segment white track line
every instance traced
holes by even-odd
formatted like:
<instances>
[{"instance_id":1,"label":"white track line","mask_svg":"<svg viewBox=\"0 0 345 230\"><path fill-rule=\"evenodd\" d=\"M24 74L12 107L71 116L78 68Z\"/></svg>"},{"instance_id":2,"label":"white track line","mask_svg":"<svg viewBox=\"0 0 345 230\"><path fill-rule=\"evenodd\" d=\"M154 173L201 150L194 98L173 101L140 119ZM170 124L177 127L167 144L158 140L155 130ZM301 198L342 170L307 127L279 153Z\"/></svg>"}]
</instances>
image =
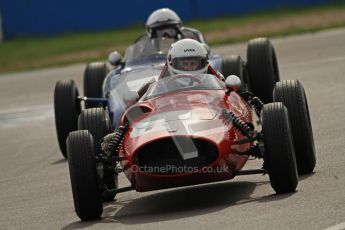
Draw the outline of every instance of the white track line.
<instances>
[{"instance_id":1,"label":"white track line","mask_svg":"<svg viewBox=\"0 0 345 230\"><path fill-rule=\"evenodd\" d=\"M342 222L342 223L329 227L323 230L341 230L345 229L345 222Z\"/></svg>"}]
</instances>

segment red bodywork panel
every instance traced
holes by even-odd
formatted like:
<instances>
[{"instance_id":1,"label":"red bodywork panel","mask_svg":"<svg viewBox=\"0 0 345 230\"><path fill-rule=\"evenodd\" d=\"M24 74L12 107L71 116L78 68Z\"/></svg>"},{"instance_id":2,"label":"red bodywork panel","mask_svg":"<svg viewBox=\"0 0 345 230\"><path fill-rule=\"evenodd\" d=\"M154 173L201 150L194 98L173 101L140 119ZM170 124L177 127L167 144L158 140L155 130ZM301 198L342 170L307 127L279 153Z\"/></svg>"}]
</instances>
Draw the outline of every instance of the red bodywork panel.
<instances>
[{"instance_id":1,"label":"red bodywork panel","mask_svg":"<svg viewBox=\"0 0 345 230\"><path fill-rule=\"evenodd\" d=\"M121 163L125 174L134 188L138 191L145 191L212 182L231 179L235 176L235 172L240 171L247 160L247 156L241 156L235 153L243 152L250 147L252 143L237 145L234 142L244 138L232 125L223 121L221 114L222 110L226 109L233 112L244 121L252 123L252 110L248 105L237 93L232 92L228 96L225 90L192 90L190 91L181 91L170 93L144 101L138 103L127 109L122 118L122 123L134 109L139 107L143 113L137 114L130 124L129 130L125 136L119 153L124 159ZM143 171L139 171L139 153L146 146L161 140L172 138L176 138L180 137L185 138L197 139L215 147L217 154L215 160L193 172L171 173L165 174ZM157 158L159 158L158 154L166 154L163 152L157 152ZM214 171L210 172L212 168Z\"/></svg>"}]
</instances>

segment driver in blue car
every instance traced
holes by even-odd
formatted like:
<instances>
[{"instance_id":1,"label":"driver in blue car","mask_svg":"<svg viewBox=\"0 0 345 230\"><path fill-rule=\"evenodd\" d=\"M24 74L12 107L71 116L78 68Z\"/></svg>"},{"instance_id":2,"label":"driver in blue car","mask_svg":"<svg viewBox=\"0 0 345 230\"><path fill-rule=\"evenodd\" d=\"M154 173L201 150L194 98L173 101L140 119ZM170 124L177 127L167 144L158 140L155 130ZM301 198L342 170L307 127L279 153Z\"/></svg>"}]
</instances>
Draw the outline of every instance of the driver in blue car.
<instances>
[{"instance_id":1,"label":"driver in blue car","mask_svg":"<svg viewBox=\"0 0 345 230\"><path fill-rule=\"evenodd\" d=\"M159 48L159 50L164 50L163 46L164 47L168 47L175 41L187 38L193 39L203 43L209 52L209 49L201 32L195 29L182 26L182 22L179 16L172 10L168 8L161 8L151 13L146 22L146 33L141 36L137 38L136 42L142 40L148 40L156 44L151 44Z\"/></svg>"},{"instance_id":2,"label":"driver in blue car","mask_svg":"<svg viewBox=\"0 0 345 230\"><path fill-rule=\"evenodd\" d=\"M208 52L210 54L210 50L201 32L195 29L182 26L182 22L179 16L172 10L167 8L163 8L154 11L150 15L147 20L146 25L146 33L145 33L136 39L135 44L137 44L135 48L136 57L139 60L150 55L152 58L157 57L157 58L163 55L165 56L171 44L179 40L189 38L197 41L203 44Z\"/></svg>"},{"instance_id":3,"label":"driver in blue car","mask_svg":"<svg viewBox=\"0 0 345 230\"><path fill-rule=\"evenodd\" d=\"M198 41L205 44L205 40L201 32L195 29L182 26L182 22L179 16L172 10L168 8L163 8L154 11L150 15L147 20L146 25L147 34L149 38L163 37L174 38L178 40L185 38L190 38Z\"/></svg>"}]
</instances>

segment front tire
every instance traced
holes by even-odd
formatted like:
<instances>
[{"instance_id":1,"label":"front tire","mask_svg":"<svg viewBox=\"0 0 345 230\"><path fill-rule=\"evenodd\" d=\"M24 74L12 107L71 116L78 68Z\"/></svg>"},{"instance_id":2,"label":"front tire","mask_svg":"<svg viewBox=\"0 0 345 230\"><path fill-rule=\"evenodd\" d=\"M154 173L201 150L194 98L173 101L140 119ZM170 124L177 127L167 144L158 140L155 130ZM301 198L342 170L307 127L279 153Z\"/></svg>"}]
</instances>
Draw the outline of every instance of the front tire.
<instances>
[{"instance_id":1,"label":"front tire","mask_svg":"<svg viewBox=\"0 0 345 230\"><path fill-rule=\"evenodd\" d=\"M315 151L313 134L310 117L307 99L305 93L304 89L301 83L297 80L285 80L277 83L274 89L273 95L274 101L281 102L287 107L291 124L292 131L298 169L299 175L312 173L314 168L316 164L316 158Z\"/></svg>"},{"instance_id":2,"label":"front tire","mask_svg":"<svg viewBox=\"0 0 345 230\"><path fill-rule=\"evenodd\" d=\"M257 38L249 41L247 49L247 69L249 77L250 86L253 94L259 97L263 102L268 103L273 102L273 97L272 93L276 82L280 81L278 63L274 48L269 39L265 38Z\"/></svg>"},{"instance_id":3,"label":"front tire","mask_svg":"<svg viewBox=\"0 0 345 230\"><path fill-rule=\"evenodd\" d=\"M94 143L92 135L86 130L81 130L77 131L71 132L67 140L68 158L68 162L73 196L74 202L75 210L79 218L83 221L98 219L101 217L103 210L101 192L99 188L97 175L94 148Z\"/></svg>"},{"instance_id":4,"label":"front tire","mask_svg":"<svg viewBox=\"0 0 345 230\"><path fill-rule=\"evenodd\" d=\"M287 193L295 191L298 183L298 176L292 137L291 134L287 109L285 107L282 103L272 103L264 105L261 115L262 123L262 129L264 136L265 153L264 154L264 164L265 168L268 172L272 188L279 194L282 193Z\"/></svg>"},{"instance_id":5,"label":"front tire","mask_svg":"<svg viewBox=\"0 0 345 230\"><path fill-rule=\"evenodd\" d=\"M96 155L101 154L101 150L100 141L101 139L112 131L112 129L109 117L105 110L102 108L90 108L92 109L87 109L82 112L79 117L78 124L78 130L88 130L92 134L94 141L94 146ZM111 172L112 165L107 165L103 164L103 175L101 184L105 185L105 190L114 189L118 187L118 175ZM103 201L111 201L115 199L115 195L112 194L108 195L103 195Z\"/></svg>"},{"instance_id":6,"label":"front tire","mask_svg":"<svg viewBox=\"0 0 345 230\"><path fill-rule=\"evenodd\" d=\"M73 80L61 80L56 83L54 93L54 103L55 121L58 141L60 149L64 158L67 158L66 140L70 132L78 129L78 117L81 111L81 105L78 99L79 93L75 83Z\"/></svg>"}]
</instances>

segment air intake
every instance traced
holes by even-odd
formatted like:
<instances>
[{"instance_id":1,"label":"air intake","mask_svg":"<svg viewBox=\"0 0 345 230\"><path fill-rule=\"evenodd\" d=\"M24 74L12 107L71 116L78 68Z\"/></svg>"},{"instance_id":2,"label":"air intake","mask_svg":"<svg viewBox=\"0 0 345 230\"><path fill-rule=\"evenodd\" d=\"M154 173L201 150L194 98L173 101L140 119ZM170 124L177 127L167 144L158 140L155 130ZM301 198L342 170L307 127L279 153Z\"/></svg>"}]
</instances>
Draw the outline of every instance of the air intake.
<instances>
[{"instance_id":1,"label":"air intake","mask_svg":"<svg viewBox=\"0 0 345 230\"><path fill-rule=\"evenodd\" d=\"M172 174L187 173L192 170L196 170L208 165L215 161L218 155L217 147L212 143L205 140L198 139L194 139L187 137L175 137L173 138L166 138L155 141L141 147L138 152L137 157L138 166L144 171L149 173L160 174ZM180 154L178 143L190 143L190 139L194 145L193 149L196 150L197 155L195 157L187 159L183 159L181 152Z\"/></svg>"}]
</instances>

